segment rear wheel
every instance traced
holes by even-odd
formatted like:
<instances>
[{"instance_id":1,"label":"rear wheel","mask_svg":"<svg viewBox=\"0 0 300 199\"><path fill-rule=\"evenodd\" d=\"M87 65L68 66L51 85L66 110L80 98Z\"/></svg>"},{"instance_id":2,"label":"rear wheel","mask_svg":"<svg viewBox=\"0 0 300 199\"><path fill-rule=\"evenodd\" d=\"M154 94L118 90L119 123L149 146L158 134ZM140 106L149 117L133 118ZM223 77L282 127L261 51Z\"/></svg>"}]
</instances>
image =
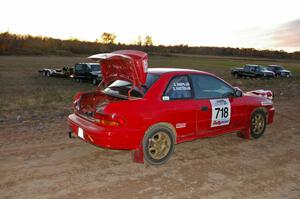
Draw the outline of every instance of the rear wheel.
<instances>
[{"instance_id":1,"label":"rear wheel","mask_svg":"<svg viewBox=\"0 0 300 199\"><path fill-rule=\"evenodd\" d=\"M253 112L251 119L251 132L250 130L251 136L252 138L257 139L261 137L264 133L266 128L266 114L261 110L257 110Z\"/></svg>"},{"instance_id":2,"label":"rear wheel","mask_svg":"<svg viewBox=\"0 0 300 199\"><path fill-rule=\"evenodd\" d=\"M50 72L48 71L46 71L46 76L49 77L50 77Z\"/></svg>"},{"instance_id":3,"label":"rear wheel","mask_svg":"<svg viewBox=\"0 0 300 199\"><path fill-rule=\"evenodd\" d=\"M81 83L82 81L83 80L77 78L75 79L77 83Z\"/></svg>"},{"instance_id":4,"label":"rear wheel","mask_svg":"<svg viewBox=\"0 0 300 199\"><path fill-rule=\"evenodd\" d=\"M92 84L95 85L97 84L97 80L96 79L92 79Z\"/></svg>"},{"instance_id":5,"label":"rear wheel","mask_svg":"<svg viewBox=\"0 0 300 199\"><path fill-rule=\"evenodd\" d=\"M168 126L164 125L156 125L158 126L151 127L146 133L143 140L143 146L144 158L146 162L147 163L151 165L160 165L168 161L171 157L174 151L175 137L172 131Z\"/></svg>"}]
</instances>

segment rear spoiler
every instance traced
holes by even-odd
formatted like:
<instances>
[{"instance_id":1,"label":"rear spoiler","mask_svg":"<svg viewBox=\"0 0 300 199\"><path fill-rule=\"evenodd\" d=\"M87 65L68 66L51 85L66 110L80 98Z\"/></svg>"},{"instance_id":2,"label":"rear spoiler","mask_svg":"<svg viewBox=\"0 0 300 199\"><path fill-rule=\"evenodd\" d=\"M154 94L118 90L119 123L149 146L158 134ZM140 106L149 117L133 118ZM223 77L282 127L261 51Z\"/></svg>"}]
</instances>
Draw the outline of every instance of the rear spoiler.
<instances>
[{"instance_id":1,"label":"rear spoiler","mask_svg":"<svg viewBox=\"0 0 300 199\"><path fill-rule=\"evenodd\" d=\"M87 57L90 59L97 60L95 61L103 60L107 60L115 58L121 58L129 60L131 59L130 57L122 54L110 53L100 53L102 54L97 54Z\"/></svg>"},{"instance_id":2,"label":"rear spoiler","mask_svg":"<svg viewBox=\"0 0 300 199\"><path fill-rule=\"evenodd\" d=\"M274 95L272 91L270 90L265 90L261 89L259 90L255 90L247 92L248 93L254 94L260 96L261 96L268 99L272 100L274 97Z\"/></svg>"}]
</instances>

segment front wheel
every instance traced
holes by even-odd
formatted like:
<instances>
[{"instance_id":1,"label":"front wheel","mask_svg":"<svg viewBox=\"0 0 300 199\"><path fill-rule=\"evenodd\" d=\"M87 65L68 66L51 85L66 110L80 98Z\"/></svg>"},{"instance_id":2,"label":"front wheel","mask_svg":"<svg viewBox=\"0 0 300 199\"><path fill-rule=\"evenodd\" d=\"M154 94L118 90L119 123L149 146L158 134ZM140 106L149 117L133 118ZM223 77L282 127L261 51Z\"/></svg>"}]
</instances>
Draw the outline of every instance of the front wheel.
<instances>
[{"instance_id":1,"label":"front wheel","mask_svg":"<svg viewBox=\"0 0 300 199\"><path fill-rule=\"evenodd\" d=\"M251 122L251 132L250 130L251 136L252 138L257 139L261 137L264 133L266 128L266 114L261 110L257 110L252 113Z\"/></svg>"},{"instance_id":2,"label":"front wheel","mask_svg":"<svg viewBox=\"0 0 300 199\"><path fill-rule=\"evenodd\" d=\"M147 163L151 165L160 165L168 161L171 157L174 151L175 139L174 135L172 131L168 126L164 125L156 125L158 126L151 127L146 133L143 140L143 146L144 158L146 162Z\"/></svg>"},{"instance_id":3,"label":"front wheel","mask_svg":"<svg viewBox=\"0 0 300 199\"><path fill-rule=\"evenodd\" d=\"M97 85L97 79L92 79L92 83L93 85Z\"/></svg>"}]
</instances>

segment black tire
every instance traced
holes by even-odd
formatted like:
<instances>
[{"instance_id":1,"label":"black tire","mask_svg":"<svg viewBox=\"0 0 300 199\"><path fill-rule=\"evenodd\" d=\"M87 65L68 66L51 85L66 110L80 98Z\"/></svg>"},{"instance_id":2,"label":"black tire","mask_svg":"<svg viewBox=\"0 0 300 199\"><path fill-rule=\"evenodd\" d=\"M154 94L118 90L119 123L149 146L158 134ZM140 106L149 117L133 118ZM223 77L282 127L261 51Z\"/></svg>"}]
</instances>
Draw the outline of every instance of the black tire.
<instances>
[{"instance_id":1,"label":"black tire","mask_svg":"<svg viewBox=\"0 0 300 199\"><path fill-rule=\"evenodd\" d=\"M81 83L83 81L80 79L75 79L77 83Z\"/></svg>"},{"instance_id":2,"label":"black tire","mask_svg":"<svg viewBox=\"0 0 300 199\"><path fill-rule=\"evenodd\" d=\"M143 147L144 159L147 164L152 165L159 165L163 164L168 161L171 157L174 151L175 145L175 137L173 131L167 125L159 124L148 129L144 136L142 145Z\"/></svg>"},{"instance_id":3,"label":"black tire","mask_svg":"<svg viewBox=\"0 0 300 199\"><path fill-rule=\"evenodd\" d=\"M233 74L235 79L238 79L239 77L240 76L236 73Z\"/></svg>"},{"instance_id":4,"label":"black tire","mask_svg":"<svg viewBox=\"0 0 300 199\"><path fill-rule=\"evenodd\" d=\"M46 76L49 77L51 76L49 71L46 71Z\"/></svg>"},{"instance_id":5,"label":"black tire","mask_svg":"<svg viewBox=\"0 0 300 199\"><path fill-rule=\"evenodd\" d=\"M261 137L264 133L266 128L266 116L265 112L259 109L252 113L251 120L251 124L250 133L252 138L257 139Z\"/></svg>"},{"instance_id":6,"label":"black tire","mask_svg":"<svg viewBox=\"0 0 300 199\"><path fill-rule=\"evenodd\" d=\"M97 79L93 78L95 79L92 79L92 82L90 82L94 85L97 85Z\"/></svg>"}]
</instances>

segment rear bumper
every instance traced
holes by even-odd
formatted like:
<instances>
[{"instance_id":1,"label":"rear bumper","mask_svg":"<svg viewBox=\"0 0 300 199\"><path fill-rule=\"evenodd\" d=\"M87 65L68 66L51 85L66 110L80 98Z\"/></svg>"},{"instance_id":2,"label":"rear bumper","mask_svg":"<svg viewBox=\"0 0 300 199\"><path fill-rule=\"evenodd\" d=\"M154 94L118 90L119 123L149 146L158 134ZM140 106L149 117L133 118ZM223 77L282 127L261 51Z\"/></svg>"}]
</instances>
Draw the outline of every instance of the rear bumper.
<instances>
[{"instance_id":1,"label":"rear bumper","mask_svg":"<svg viewBox=\"0 0 300 199\"><path fill-rule=\"evenodd\" d=\"M75 114L71 114L68 118L68 122L71 132L76 136L81 139L85 141L103 148L120 149L137 149L141 140L141 136L139 132L134 129L130 129L119 127L105 127L99 126L94 123L80 117ZM83 133L83 138L78 135L78 129L81 128Z\"/></svg>"},{"instance_id":2,"label":"rear bumper","mask_svg":"<svg viewBox=\"0 0 300 199\"><path fill-rule=\"evenodd\" d=\"M278 75L278 76L283 77L292 77L292 74L288 73L282 73L284 74L281 73L279 74Z\"/></svg>"}]
</instances>

